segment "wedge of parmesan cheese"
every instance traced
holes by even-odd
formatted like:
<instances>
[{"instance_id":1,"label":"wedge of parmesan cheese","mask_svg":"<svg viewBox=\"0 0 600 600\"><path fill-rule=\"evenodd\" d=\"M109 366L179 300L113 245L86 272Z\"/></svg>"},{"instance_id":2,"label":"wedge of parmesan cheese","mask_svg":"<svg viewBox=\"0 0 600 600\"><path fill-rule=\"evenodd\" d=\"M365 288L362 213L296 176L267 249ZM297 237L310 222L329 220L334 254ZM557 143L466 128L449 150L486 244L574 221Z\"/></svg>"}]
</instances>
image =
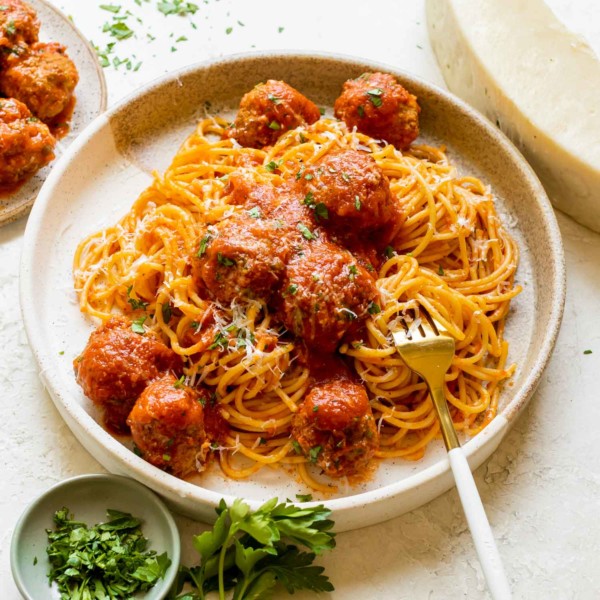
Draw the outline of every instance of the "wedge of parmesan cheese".
<instances>
[{"instance_id":1,"label":"wedge of parmesan cheese","mask_svg":"<svg viewBox=\"0 0 600 600\"><path fill-rule=\"evenodd\" d=\"M521 151L537 173L554 205L588 227L600 232L600 61L584 40L567 29L542 0L427 0L426 7L430 39L448 88L484 114L504 132Z\"/></svg>"}]
</instances>

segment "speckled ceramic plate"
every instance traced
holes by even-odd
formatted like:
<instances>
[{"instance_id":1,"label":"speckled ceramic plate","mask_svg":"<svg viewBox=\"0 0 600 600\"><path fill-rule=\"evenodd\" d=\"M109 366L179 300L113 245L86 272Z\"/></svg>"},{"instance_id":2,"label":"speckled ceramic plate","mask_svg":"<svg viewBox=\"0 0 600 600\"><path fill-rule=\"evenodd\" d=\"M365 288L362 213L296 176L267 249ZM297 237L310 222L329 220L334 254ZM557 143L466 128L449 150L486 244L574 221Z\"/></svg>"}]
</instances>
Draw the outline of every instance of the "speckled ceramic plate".
<instances>
[{"instance_id":1,"label":"speckled ceramic plate","mask_svg":"<svg viewBox=\"0 0 600 600\"><path fill-rule=\"evenodd\" d=\"M273 496L292 498L302 490L293 478L277 470L264 469L247 482L224 479L216 467L192 482L179 480L149 465L101 428L92 405L82 394L73 376L72 361L83 349L93 325L79 313L71 275L72 256L78 242L88 234L116 221L150 182L151 169L164 169L200 115L234 109L243 93L263 79L284 79L323 107L331 106L345 80L370 69L394 73L419 99L422 109L422 140L447 146L450 159L464 172L475 174L491 185L498 196L500 212L522 250L518 278L525 291L514 300L506 334L511 343L510 358L519 365L512 383L503 390L500 415L480 434L466 443L465 450L473 469L490 456L533 393L553 347L561 319L565 293L565 276L561 240L553 212L542 187L520 154L494 126L458 99L427 83L391 67L338 56L248 54L190 67L153 83L101 116L75 141L45 183L30 218L26 231L21 276L21 301L27 333L40 368L41 377L64 418L83 445L111 472L128 474L162 494L176 509L202 520L214 519L213 508L221 497L243 496L255 505ZM451 487L453 482L442 442L431 444L421 462L382 461L373 480L325 500L333 510L339 531L382 521L425 503Z\"/></svg>"},{"instance_id":2,"label":"speckled ceramic plate","mask_svg":"<svg viewBox=\"0 0 600 600\"><path fill-rule=\"evenodd\" d=\"M66 46L68 55L76 65L80 79L75 91L76 103L70 124L69 133L58 142L55 151L56 156L55 160L35 174L14 192L0 195L0 226L25 215L31 208L43 183L56 162L81 131L96 117L105 110L107 98L104 76L93 49L84 36L66 16L45 0L26 0L36 11L41 23L40 41L58 41Z\"/></svg>"}]
</instances>

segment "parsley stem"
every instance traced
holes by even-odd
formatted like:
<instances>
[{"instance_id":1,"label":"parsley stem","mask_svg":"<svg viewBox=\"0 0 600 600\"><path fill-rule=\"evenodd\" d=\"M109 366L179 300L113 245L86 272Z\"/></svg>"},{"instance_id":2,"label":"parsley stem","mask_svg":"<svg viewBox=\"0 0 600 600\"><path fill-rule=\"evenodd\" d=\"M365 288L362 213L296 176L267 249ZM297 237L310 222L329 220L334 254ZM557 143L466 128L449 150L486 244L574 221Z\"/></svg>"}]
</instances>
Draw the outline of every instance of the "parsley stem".
<instances>
[{"instance_id":1,"label":"parsley stem","mask_svg":"<svg viewBox=\"0 0 600 600\"><path fill-rule=\"evenodd\" d=\"M228 543L224 543L221 548L219 559L218 572L219 596L219 600L225 600L224 572L224 567L225 557L228 545Z\"/></svg>"}]
</instances>

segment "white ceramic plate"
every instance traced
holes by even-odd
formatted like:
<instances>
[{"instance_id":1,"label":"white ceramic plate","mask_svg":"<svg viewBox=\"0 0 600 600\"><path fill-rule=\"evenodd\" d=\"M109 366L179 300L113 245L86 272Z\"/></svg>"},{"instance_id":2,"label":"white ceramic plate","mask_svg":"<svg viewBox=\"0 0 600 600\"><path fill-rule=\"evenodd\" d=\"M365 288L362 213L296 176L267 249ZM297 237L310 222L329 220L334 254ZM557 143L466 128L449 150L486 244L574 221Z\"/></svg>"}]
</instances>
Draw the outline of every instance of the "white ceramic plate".
<instances>
[{"instance_id":1,"label":"white ceramic plate","mask_svg":"<svg viewBox=\"0 0 600 600\"><path fill-rule=\"evenodd\" d=\"M422 141L447 144L450 159L462 169L490 183L500 199L500 212L522 249L518 278L525 290L514 300L506 334L511 343L511 359L520 365L511 384L503 390L500 415L481 433L464 446L472 469L481 464L496 448L516 416L531 396L554 345L563 309L565 288L562 246L554 215L541 185L517 151L488 121L457 99L435 87L390 67L332 55L252 54L190 67L153 83L101 116L72 144L46 182L35 205L26 230L21 275L21 302L28 337L38 362L42 378L60 412L79 440L109 471L132 476L164 496L174 508L201 520L212 520L219 498L245 497L254 506L273 496L294 498L295 493L306 493L291 476L266 468L249 481L228 481L214 468L193 483L179 480L144 462L101 427L97 414L74 380L71 362L83 349L93 325L79 313L71 277L72 256L78 242L88 234L116 221L150 182L150 169L164 169L200 115L234 108L245 91L267 78L284 79L322 106L331 106L344 81L369 69L394 73L419 99L422 109ZM452 486L452 478L441 441L432 444L421 462L382 461L374 479L359 487L348 489L326 501L334 511L338 530L350 529L385 520L425 503Z\"/></svg>"},{"instance_id":2,"label":"white ceramic plate","mask_svg":"<svg viewBox=\"0 0 600 600\"><path fill-rule=\"evenodd\" d=\"M0 194L0 225L10 222L26 214L30 209L43 183L56 162L80 132L96 117L105 110L107 97L103 71L98 62L95 51L85 37L65 15L45 0L26 0L36 11L41 24L39 39L43 42L58 41L67 47L67 53L76 65L80 79L75 90L76 103L70 124L69 133L58 142L55 151L56 157L54 161L39 171L14 192L8 195Z\"/></svg>"}]
</instances>

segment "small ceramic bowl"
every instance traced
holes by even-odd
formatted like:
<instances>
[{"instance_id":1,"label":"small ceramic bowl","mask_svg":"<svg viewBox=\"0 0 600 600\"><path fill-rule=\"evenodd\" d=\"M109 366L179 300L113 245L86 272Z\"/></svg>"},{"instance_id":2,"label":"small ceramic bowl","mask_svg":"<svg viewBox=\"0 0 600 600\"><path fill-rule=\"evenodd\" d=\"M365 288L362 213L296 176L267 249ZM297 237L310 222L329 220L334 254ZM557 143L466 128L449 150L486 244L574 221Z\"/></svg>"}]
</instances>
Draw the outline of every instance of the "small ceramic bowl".
<instances>
[{"instance_id":1,"label":"small ceramic bowl","mask_svg":"<svg viewBox=\"0 0 600 600\"><path fill-rule=\"evenodd\" d=\"M180 538L174 519L162 501L149 489L132 479L114 475L94 474L72 478L55 485L29 505L17 523L13 534L11 550L11 567L14 580L25 600L56 599L60 597L56 585L50 587L47 575L50 567L46 552L48 543L46 529L53 529L53 514L63 507L67 507L76 520L82 521L91 526L106 520L106 509L113 509L129 513L143 520L142 531L149 541L148 547L160 554L166 551L172 562L163 579L159 580L153 588L139 598L145 600L160 600L166 596L176 576L180 561Z\"/></svg>"}]
</instances>

